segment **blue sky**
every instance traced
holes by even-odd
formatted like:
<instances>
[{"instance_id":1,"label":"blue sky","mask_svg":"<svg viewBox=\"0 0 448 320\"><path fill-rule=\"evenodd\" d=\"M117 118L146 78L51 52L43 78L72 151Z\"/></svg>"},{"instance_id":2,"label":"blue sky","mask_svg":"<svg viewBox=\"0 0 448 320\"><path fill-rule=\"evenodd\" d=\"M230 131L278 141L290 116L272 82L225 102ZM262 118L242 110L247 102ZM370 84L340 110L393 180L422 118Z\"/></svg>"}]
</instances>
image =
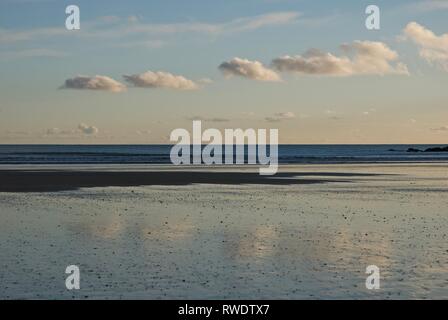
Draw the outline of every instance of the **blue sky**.
<instances>
[{"instance_id":1,"label":"blue sky","mask_svg":"<svg viewBox=\"0 0 448 320\"><path fill-rule=\"evenodd\" d=\"M264 0L232 1L102 1L0 0L0 143L166 143L171 130L179 127L190 128L192 118L204 119L206 126L221 128L279 128L280 143L442 143L447 140L448 130L447 92L448 22L448 1L322 1ZM70 4L79 5L81 17L81 30L69 31L65 29L65 7ZM365 7L375 3L381 10L381 29L372 31L365 28ZM309 70L315 61L332 64L330 69ZM106 81L103 87L89 88L84 81ZM319 49L319 53L305 54L311 49ZM241 70L260 73L241 75ZM115 92L118 84L125 89ZM345 53L340 45L352 52Z\"/></svg>"}]
</instances>

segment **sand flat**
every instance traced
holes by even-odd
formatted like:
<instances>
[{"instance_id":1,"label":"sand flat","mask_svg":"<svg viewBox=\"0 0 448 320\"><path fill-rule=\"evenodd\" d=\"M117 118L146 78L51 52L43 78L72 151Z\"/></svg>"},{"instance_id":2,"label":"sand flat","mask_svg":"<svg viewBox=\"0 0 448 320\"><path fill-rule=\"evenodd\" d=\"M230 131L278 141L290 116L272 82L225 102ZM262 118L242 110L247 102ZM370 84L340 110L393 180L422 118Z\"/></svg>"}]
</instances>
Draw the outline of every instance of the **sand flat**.
<instances>
[{"instance_id":1,"label":"sand flat","mask_svg":"<svg viewBox=\"0 0 448 320\"><path fill-rule=\"evenodd\" d=\"M318 183L215 183L159 184L136 186L89 187L55 192L0 192L0 298L129 298L148 299L193 298L203 299L312 298L332 299L357 298L427 298L448 299L448 212L448 166L444 164L365 165L343 165L283 166L280 172L298 173L277 178L314 180ZM81 270L81 291L65 290L65 266L77 264ZM365 267L376 264L381 269L381 290L372 291L365 288Z\"/></svg>"}]
</instances>

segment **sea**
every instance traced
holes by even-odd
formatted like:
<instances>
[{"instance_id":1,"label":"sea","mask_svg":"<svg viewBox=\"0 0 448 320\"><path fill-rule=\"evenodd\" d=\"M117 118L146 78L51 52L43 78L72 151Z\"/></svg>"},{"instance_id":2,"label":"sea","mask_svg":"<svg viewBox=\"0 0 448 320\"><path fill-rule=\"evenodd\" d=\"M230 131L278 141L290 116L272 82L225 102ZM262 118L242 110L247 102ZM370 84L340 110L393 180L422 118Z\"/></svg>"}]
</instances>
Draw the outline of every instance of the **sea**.
<instances>
[{"instance_id":1,"label":"sea","mask_svg":"<svg viewBox=\"0 0 448 320\"><path fill-rule=\"evenodd\" d=\"M172 145L50 145L25 145L0 145L0 165L41 164L171 164L170 155ZM278 163L283 164L316 164L349 163L378 163L401 162L443 162L448 161L448 152L408 152L409 148L423 150L434 147L442 147L446 145L352 145L285 145L278 145ZM244 151L247 157L247 145Z\"/></svg>"}]
</instances>

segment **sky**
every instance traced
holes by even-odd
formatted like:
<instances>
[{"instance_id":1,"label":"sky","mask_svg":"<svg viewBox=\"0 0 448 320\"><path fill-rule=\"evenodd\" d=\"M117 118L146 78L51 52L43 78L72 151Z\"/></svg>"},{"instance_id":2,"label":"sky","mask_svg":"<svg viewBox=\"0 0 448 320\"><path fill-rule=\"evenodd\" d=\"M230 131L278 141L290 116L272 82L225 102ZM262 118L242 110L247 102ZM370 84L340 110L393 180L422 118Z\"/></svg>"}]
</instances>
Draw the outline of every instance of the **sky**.
<instances>
[{"instance_id":1,"label":"sky","mask_svg":"<svg viewBox=\"0 0 448 320\"><path fill-rule=\"evenodd\" d=\"M279 129L279 143L320 144L373 144L448 143L448 0L341 1L265 0L210 0L120 1L0 0L0 144L34 143L39 144L116 144L169 143L170 132L178 127L191 131L193 119L202 120L203 128L267 128ZM380 30L366 29L366 7L373 4L380 8ZM80 12L80 30L66 30L67 5L78 5Z\"/></svg>"}]
</instances>

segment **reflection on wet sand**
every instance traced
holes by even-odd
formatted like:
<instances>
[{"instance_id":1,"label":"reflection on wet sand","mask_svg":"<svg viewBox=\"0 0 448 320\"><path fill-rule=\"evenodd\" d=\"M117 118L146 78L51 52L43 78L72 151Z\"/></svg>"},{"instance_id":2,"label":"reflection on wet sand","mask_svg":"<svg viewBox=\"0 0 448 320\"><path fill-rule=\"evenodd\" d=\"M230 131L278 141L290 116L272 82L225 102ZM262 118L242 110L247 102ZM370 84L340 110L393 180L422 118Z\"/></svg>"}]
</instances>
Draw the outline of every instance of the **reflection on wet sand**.
<instances>
[{"instance_id":1,"label":"reflection on wet sand","mask_svg":"<svg viewBox=\"0 0 448 320\"><path fill-rule=\"evenodd\" d=\"M395 176L360 176L350 183L283 186L225 185L199 185L176 187L103 188L43 194L14 194L0 193L3 223L0 227L0 280L4 285L0 290L0 297L31 298L35 297L71 298L74 294L62 287L65 267L70 264L79 264L83 273L82 297L115 298L313 298L448 298L448 281L445 275L448 270L447 240L448 218L446 214L448 181L434 178L443 175L444 168L395 168L371 167L370 171L401 174L399 179ZM381 270L381 290L371 292L365 288L366 266L376 264Z\"/></svg>"}]
</instances>

